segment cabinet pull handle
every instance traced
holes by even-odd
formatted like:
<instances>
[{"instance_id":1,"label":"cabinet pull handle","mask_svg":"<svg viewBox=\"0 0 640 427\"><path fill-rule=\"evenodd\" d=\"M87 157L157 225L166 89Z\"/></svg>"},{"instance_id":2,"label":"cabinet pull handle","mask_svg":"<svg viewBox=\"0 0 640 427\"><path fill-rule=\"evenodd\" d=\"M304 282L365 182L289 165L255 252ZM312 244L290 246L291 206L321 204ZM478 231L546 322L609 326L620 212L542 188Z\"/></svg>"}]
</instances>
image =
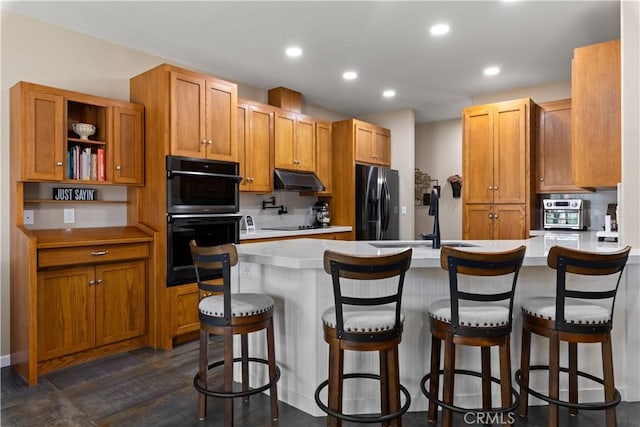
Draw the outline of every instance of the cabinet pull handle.
<instances>
[{"instance_id":1,"label":"cabinet pull handle","mask_svg":"<svg viewBox=\"0 0 640 427\"><path fill-rule=\"evenodd\" d=\"M109 254L109 252L108 250L105 250L101 251L96 251L89 253L93 256L101 256Z\"/></svg>"},{"instance_id":2,"label":"cabinet pull handle","mask_svg":"<svg viewBox=\"0 0 640 427\"><path fill-rule=\"evenodd\" d=\"M120 165L116 165L115 168L118 172L119 171L121 170L121 166Z\"/></svg>"},{"instance_id":3,"label":"cabinet pull handle","mask_svg":"<svg viewBox=\"0 0 640 427\"><path fill-rule=\"evenodd\" d=\"M103 279L101 278L97 280L96 283L97 284L101 284L103 283Z\"/></svg>"},{"instance_id":4,"label":"cabinet pull handle","mask_svg":"<svg viewBox=\"0 0 640 427\"><path fill-rule=\"evenodd\" d=\"M56 161L56 166L62 166L63 164L63 162L59 161L57 163Z\"/></svg>"},{"instance_id":5,"label":"cabinet pull handle","mask_svg":"<svg viewBox=\"0 0 640 427\"><path fill-rule=\"evenodd\" d=\"M90 280L89 283L90 287L92 285L95 285L95 280Z\"/></svg>"}]
</instances>

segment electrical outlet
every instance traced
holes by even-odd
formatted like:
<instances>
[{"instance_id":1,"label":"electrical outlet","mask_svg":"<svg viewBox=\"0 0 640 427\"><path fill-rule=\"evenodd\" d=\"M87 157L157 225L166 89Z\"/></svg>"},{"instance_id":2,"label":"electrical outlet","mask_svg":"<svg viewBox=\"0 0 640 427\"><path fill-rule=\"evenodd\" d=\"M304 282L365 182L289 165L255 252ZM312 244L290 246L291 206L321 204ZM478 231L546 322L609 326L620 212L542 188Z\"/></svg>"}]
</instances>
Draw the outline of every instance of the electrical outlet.
<instances>
[{"instance_id":1,"label":"electrical outlet","mask_svg":"<svg viewBox=\"0 0 640 427\"><path fill-rule=\"evenodd\" d=\"M23 223L26 225L33 225L34 223L34 211L32 210L24 210L24 216Z\"/></svg>"},{"instance_id":2,"label":"electrical outlet","mask_svg":"<svg viewBox=\"0 0 640 427\"><path fill-rule=\"evenodd\" d=\"M69 223L67 224L74 223L75 223L75 210L73 209L64 209L64 223Z\"/></svg>"},{"instance_id":3,"label":"electrical outlet","mask_svg":"<svg viewBox=\"0 0 640 427\"><path fill-rule=\"evenodd\" d=\"M407 208L406 206L402 206L401 209L401 211L402 215L406 215L407 213Z\"/></svg>"},{"instance_id":4,"label":"electrical outlet","mask_svg":"<svg viewBox=\"0 0 640 427\"><path fill-rule=\"evenodd\" d=\"M240 273L240 277L246 279L250 279L251 277L251 265L243 263L241 263L239 267Z\"/></svg>"}]
</instances>

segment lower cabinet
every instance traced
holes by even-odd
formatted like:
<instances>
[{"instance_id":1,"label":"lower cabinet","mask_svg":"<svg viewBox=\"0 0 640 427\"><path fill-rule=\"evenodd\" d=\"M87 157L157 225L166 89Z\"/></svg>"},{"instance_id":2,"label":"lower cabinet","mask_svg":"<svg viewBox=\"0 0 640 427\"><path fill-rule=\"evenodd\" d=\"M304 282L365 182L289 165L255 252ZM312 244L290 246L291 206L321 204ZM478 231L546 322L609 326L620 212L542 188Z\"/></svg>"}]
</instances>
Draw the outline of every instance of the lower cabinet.
<instances>
[{"instance_id":1,"label":"lower cabinet","mask_svg":"<svg viewBox=\"0 0 640 427\"><path fill-rule=\"evenodd\" d=\"M196 283L172 287L170 291L171 321L171 335L174 337L199 330L198 289Z\"/></svg>"},{"instance_id":2,"label":"lower cabinet","mask_svg":"<svg viewBox=\"0 0 640 427\"><path fill-rule=\"evenodd\" d=\"M463 228L463 234L467 240L497 240L522 239L522 230L526 225L526 205L522 204L466 204Z\"/></svg>"},{"instance_id":3,"label":"lower cabinet","mask_svg":"<svg viewBox=\"0 0 640 427\"><path fill-rule=\"evenodd\" d=\"M145 331L145 261L135 261L92 266L65 268L45 271L38 276L37 301L38 360L42 361L117 342L143 335Z\"/></svg>"}]
</instances>

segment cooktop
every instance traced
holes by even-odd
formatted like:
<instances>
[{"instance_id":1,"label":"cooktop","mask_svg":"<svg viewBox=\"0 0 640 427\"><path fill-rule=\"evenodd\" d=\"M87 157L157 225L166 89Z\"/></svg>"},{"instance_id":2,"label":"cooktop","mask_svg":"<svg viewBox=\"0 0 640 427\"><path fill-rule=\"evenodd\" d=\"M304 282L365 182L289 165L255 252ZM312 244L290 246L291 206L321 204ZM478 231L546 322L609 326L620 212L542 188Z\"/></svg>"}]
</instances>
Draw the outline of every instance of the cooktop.
<instances>
[{"instance_id":1,"label":"cooktop","mask_svg":"<svg viewBox=\"0 0 640 427\"><path fill-rule=\"evenodd\" d=\"M323 228L322 227L313 225L299 225L297 226L288 226L264 227L261 229L266 230L288 231L306 230L309 229Z\"/></svg>"}]
</instances>

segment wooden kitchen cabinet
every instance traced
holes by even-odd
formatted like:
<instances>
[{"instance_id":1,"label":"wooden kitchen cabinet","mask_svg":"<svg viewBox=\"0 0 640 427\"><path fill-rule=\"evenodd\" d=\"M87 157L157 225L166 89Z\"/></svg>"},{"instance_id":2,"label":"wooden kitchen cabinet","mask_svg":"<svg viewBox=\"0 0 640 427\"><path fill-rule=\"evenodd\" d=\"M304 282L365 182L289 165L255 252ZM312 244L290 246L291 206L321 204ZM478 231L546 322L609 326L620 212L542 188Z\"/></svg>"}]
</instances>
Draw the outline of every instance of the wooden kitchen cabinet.
<instances>
[{"instance_id":1,"label":"wooden kitchen cabinet","mask_svg":"<svg viewBox=\"0 0 640 427\"><path fill-rule=\"evenodd\" d=\"M538 104L537 115L538 129L535 142L536 162L536 193L584 193L590 190L573 185L572 169L571 124L571 99L557 100Z\"/></svg>"},{"instance_id":2,"label":"wooden kitchen cabinet","mask_svg":"<svg viewBox=\"0 0 640 427\"><path fill-rule=\"evenodd\" d=\"M315 171L318 178L325 185L325 190L315 194L327 196L332 194L332 188L333 184L332 175L332 128L330 122L316 121L315 126L316 152L316 164Z\"/></svg>"},{"instance_id":3,"label":"wooden kitchen cabinet","mask_svg":"<svg viewBox=\"0 0 640 427\"><path fill-rule=\"evenodd\" d=\"M312 118L278 109L275 113L274 135L275 141L275 168L315 172L315 167L316 146L315 139L315 122Z\"/></svg>"},{"instance_id":4,"label":"wooden kitchen cabinet","mask_svg":"<svg viewBox=\"0 0 640 427\"><path fill-rule=\"evenodd\" d=\"M44 270L38 277L37 303L38 361L42 361L145 335L145 261L134 262Z\"/></svg>"},{"instance_id":5,"label":"wooden kitchen cabinet","mask_svg":"<svg viewBox=\"0 0 640 427\"><path fill-rule=\"evenodd\" d=\"M208 76L204 76L170 67L170 104L171 154L179 156L212 159L227 161L237 161L237 140L235 127L237 110L237 84L228 82Z\"/></svg>"},{"instance_id":6,"label":"wooden kitchen cabinet","mask_svg":"<svg viewBox=\"0 0 640 427\"><path fill-rule=\"evenodd\" d=\"M535 122L530 121L535 106L529 98L470 107L463 110L463 175L464 179L463 192L463 239L471 239L474 235L493 236L489 239L500 239L505 234L500 230L512 230L508 234L514 238L526 238L529 234L531 218L533 191L531 167L531 133L536 129ZM523 218L498 213L504 205L519 205L525 214ZM481 226L488 220L496 223L493 227Z\"/></svg>"},{"instance_id":7,"label":"wooden kitchen cabinet","mask_svg":"<svg viewBox=\"0 0 640 427\"><path fill-rule=\"evenodd\" d=\"M577 187L615 187L621 180L621 76L620 39L574 49L572 68L572 134L573 182Z\"/></svg>"},{"instance_id":8,"label":"wooden kitchen cabinet","mask_svg":"<svg viewBox=\"0 0 640 427\"><path fill-rule=\"evenodd\" d=\"M522 234L522 230L526 225L526 219L527 213L525 204L516 204L512 205L506 204L470 204L465 207L465 214L463 217L463 233L464 239L473 240L496 240L523 239Z\"/></svg>"},{"instance_id":9,"label":"wooden kitchen cabinet","mask_svg":"<svg viewBox=\"0 0 640 427\"><path fill-rule=\"evenodd\" d=\"M12 364L17 372L31 385L36 384L39 375L98 357L143 346L149 342L147 320L148 265L153 264L152 257L154 236L139 227L124 227L26 230L17 226L12 235L11 274L11 340Z\"/></svg>"},{"instance_id":10,"label":"wooden kitchen cabinet","mask_svg":"<svg viewBox=\"0 0 640 427\"><path fill-rule=\"evenodd\" d=\"M143 169L143 107L139 105L20 81L11 88L11 142L12 159L20 166L16 179L20 181L56 181L70 183L140 185L144 184ZM72 131L75 123L89 123L96 127L95 133L86 139L82 139Z\"/></svg>"},{"instance_id":11,"label":"wooden kitchen cabinet","mask_svg":"<svg viewBox=\"0 0 640 427\"><path fill-rule=\"evenodd\" d=\"M390 167L391 162L390 147L390 130L357 120L353 120L354 126L356 150L355 158L357 162L367 163L381 166Z\"/></svg>"},{"instance_id":12,"label":"wooden kitchen cabinet","mask_svg":"<svg viewBox=\"0 0 640 427\"><path fill-rule=\"evenodd\" d=\"M240 191L269 193L273 191L274 133L273 134L274 111L267 106L242 100L238 104L237 120L238 124L237 133L240 170L240 174L243 178L239 186Z\"/></svg>"}]
</instances>

